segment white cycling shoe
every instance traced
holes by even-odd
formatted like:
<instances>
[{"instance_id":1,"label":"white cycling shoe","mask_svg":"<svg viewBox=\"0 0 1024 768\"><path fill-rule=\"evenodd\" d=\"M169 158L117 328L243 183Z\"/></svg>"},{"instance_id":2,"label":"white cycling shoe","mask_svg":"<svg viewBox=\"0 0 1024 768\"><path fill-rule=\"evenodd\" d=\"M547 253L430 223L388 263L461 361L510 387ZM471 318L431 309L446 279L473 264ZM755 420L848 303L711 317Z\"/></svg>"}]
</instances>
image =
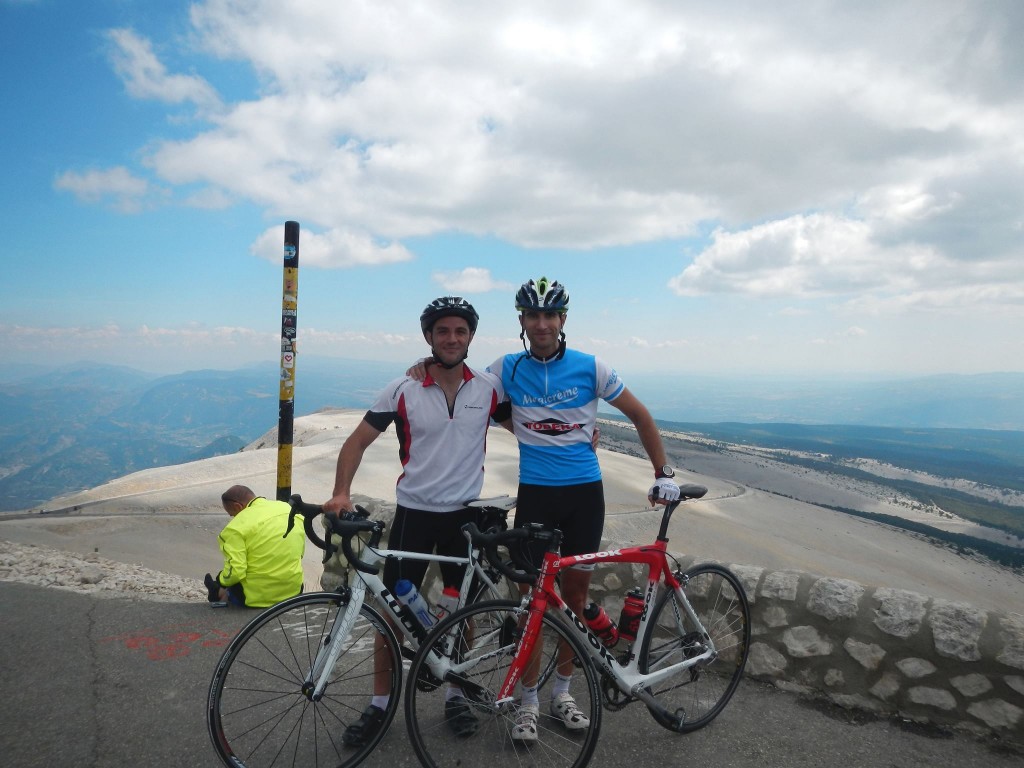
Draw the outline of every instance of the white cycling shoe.
<instances>
[{"instance_id":1,"label":"white cycling shoe","mask_svg":"<svg viewBox=\"0 0 1024 768\"><path fill-rule=\"evenodd\" d=\"M520 705L516 721L510 732L510 738L514 741L524 743L530 743L538 741L538 734L539 706L535 704L533 705Z\"/></svg>"},{"instance_id":2,"label":"white cycling shoe","mask_svg":"<svg viewBox=\"0 0 1024 768\"><path fill-rule=\"evenodd\" d=\"M576 731L589 728L590 720L580 709L572 696L568 693L561 693L551 698L550 709L551 715L562 722L567 730Z\"/></svg>"}]
</instances>

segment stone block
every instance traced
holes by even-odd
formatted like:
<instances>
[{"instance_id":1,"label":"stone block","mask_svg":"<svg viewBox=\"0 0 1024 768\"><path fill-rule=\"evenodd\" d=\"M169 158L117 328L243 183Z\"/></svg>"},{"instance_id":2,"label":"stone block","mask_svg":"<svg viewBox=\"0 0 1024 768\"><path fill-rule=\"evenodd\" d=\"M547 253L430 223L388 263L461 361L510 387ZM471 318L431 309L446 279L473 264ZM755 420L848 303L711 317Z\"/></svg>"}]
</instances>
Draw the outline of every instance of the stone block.
<instances>
[{"instance_id":1,"label":"stone block","mask_svg":"<svg viewBox=\"0 0 1024 768\"><path fill-rule=\"evenodd\" d=\"M781 678L784 674L788 661L783 655L765 643L753 643L750 649L746 667L747 674L758 677L764 677Z\"/></svg>"},{"instance_id":2,"label":"stone block","mask_svg":"<svg viewBox=\"0 0 1024 768\"><path fill-rule=\"evenodd\" d=\"M850 580L830 578L820 578L812 585L807 605L808 610L831 621L842 618L851 618L856 616L859 610L859 601L865 590L863 586Z\"/></svg>"},{"instance_id":3,"label":"stone block","mask_svg":"<svg viewBox=\"0 0 1024 768\"><path fill-rule=\"evenodd\" d=\"M956 699L949 691L942 689L921 686L911 688L908 692L908 696L911 701L917 704L937 708L946 711L950 711L956 709Z\"/></svg>"},{"instance_id":4,"label":"stone block","mask_svg":"<svg viewBox=\"0 0 1024 768\"><path fill-rule=\"evenodd\" d=\"M799 585L800 573L793 571L777 571L768 574L764 579L760 591L761 596L767 599L773 599L785 601L795 601Z\"/></svg>"},{"instance_id":5,"label":"stone block","mask_svg":"<svg viewBox=\"0 0 1024 768\"><path fill-rule=\"evenodd\" d=\"M992 683L983 675L979 674L970 674L951 678L950 683L964 696L970 698L974 698L982 694L989 692L993 687Z\"/></svg>"},{"instance_id":6,"label":"stone block","mask_svg":"<svg viewBox=\"0 0 1024 768\"><path fill-rule=\"evenodd\" d=\"M1024 669L1024 617L1019 614L1009 614L999 618L1000 631L999 636L1002 643L1002 648L996 655L996 660L1003 664L1019 669Z\"/></svg>"},{"instance_id":7,"label":"stone block","mask_svg":"<svg viewBox=\"0 0 1024 768\"><path fill-rule=\"evenodd\" d=\"M901 660L896 663L896 667L907 677L913 679L918 679L929 675L935 672L936 666L927 660L919 658L910 657Z\"/></svg>"},{"instance_id":8,"label":"stone block","mask_svg":"<svg viewBox=\"0 0 1024 768\"><path fill-rule=\"evenodd\" d=\"M1004 679L1008 686L1018 693L1024 696L1024 677L1016 676L1006 676Z\"/></svg>"},{"instance_id":9,"label":"stone block","mask_svg":"<svg viewBox=\"0 0 1024 768\"><path fill-rule=\"evenodd\" d=\"M874 597L880 603L875 612L875 625L885 633L901 638L907 638L917 633L926 613L927 598L915 592L886 588L875 590Z\"/></svg>"},{"instance_id":10,"label":"stone block","mask_svg":"<svg viewBox=\"0 0 1024 768\"><path fill-rule=\"evenodd\" d=\"M881 647L876 644L869 644L860 642L849 637L844 643L844 648L861 666L870 671L877 669L882 660L886 656L886 651Z\"/></svg>"},{"instance_id":11,"label":"stone block","mask_svg":"<svg viewBox=\"0 0 1024 768\"><path fill-rule=\"evenodd\" d=\"M935 599L928 619L931 625L936 652L942 656L963 661L978 661L981 657L979 642L986 623L987 613L967 604Z\"/></svg>"},{"instance_id":12,"label":"stone block","mask_svg":"<svg viewBox=\"0 0 1024 768\"><path fill-rule=\"evenodd\" d=\"M745 565L733 565L729 568L739 579L743 587L749 602L752 606L756 601L756 591L758 582L765 569L760 567Z\"/></svg>"},{"instance_id":13,"label":"stone block","mask_svg":"<svg viewBox=\"0 0 1024 768\"><path fill-rule=\"evenodd\" d=\"M886 672L876 684L869 689L870 693L880 699L888 701L900 691L900 680L899 676L890 672Z\"/></svg>"},{"instance_id":14,"label":"stone block","mask_svg":"<svg viewBox=\"0 0 1024 768\"><path fill-rule=\"evenodd\" d=\"M821 636L816 628L812 626L799 626L785 630L782 638L790 657L797 658L805 658L819 656L826 656L832 653L832 643L826 638Z\"/></svg>"},{"instance_id":15,"label":"stone block","mask_svg":"<svg viewBox=\"0 0 1024 768\"><path fill-rule=\"evenodd\" d=\"M763 613L763 619L765 624L771 628L777 628L789 625L789 620L787 612L781 606L773 605L765 609Z\"/></svg>"},{"instance_id":16,"label":"stone block","mask_svg":"<svg viewBox=\"0 0 1024 768\"><path fill-rule=\"evenodd\" d=\"M1015 728L1021 721L1024 710L1012 704L999 699L993 699L974 703L967 707L967 713L977 718L993 729L1008 729Z\"/></svg>"}]
</instances>

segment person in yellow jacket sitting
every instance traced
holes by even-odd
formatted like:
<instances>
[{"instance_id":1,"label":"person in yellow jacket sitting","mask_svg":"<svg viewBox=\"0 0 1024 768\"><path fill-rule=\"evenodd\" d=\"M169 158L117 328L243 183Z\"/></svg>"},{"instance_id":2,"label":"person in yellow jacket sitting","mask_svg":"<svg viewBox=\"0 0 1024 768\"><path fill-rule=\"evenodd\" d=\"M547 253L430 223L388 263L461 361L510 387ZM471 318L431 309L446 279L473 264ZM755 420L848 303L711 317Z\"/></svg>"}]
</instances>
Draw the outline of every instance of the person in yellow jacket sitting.
<instances>
[{"instance_id":1,"label":"person in yellow jacket sitting","mask_svg":"<svg viewBox=\"0 0 1024 768\"><path fill-rule=\"evenodd\" d=\"M219 534L218 543L224 557L224 566L215 579L209 572L205 578L209 601L216 606L227 604L255 608L267 607L298 594L302 591L303 579L302 558L305 546L305 535L301 525L294 526L285 537L291 507L287 503L259 497L246 486L234 485L222 494L222 505L232 519Z\"/></svg>"}]
</instances>

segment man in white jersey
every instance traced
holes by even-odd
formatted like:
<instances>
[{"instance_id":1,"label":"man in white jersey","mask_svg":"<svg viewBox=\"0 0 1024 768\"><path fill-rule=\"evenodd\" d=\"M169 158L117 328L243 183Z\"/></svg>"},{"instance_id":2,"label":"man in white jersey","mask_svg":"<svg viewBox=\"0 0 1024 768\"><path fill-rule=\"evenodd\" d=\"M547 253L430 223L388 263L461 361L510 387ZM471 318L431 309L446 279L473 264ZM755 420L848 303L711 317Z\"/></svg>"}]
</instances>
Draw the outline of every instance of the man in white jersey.
<instances>
[{"instance_id":1,"label":"man in white jersey","mask_svg":"<svg viewBox=\"0 0 1024 768\"><path fill-rule=\"evenodd\" d=\"M520 480L515 525L537 522L562 531L561 554L565 556L599 551L605 511L600 465L592 446L599 398L614 406L630 419L652 464L655 479L647 500L665 504L680 497L657 427L647 408L627 389L615 371L601 359L566 347L564 331L569 299L567 291L557 282L543 277L523 284L515 297L525 352L504 355L486 369L499 376L509 402L494 417L500 423L508 416L520 447ZM580 711L568 690L572 672L572 649L564 642L559 652L559 665L552 687L549 713L571 731L589 728L589 719ZM593 567L578 566L562 572L560 583L561 596L578 616L583 614ZM522 705L518 721L510 735L515 741L536 741L539 706L537 689L524 680ZM544 552L534 552L538 564Z\"/></svg>"},{"instance_id":2,"label":"man in white jersey","mask_svg":"<svg viewBox=\"0 0 1024 768\"><path fill-rule=\"evenodd\" d=\"M352 511L351 486L365 450L394 422L396 429L403 472L396 483L397 510L389 534L389 548L464 557L467 544L460 527L471 521L479 523L478 510L464 507L465 502L479 497L483 482L486 433L493 414L505 397L499 380L492 374L473 370L464 363L479 320L476 311L463 298L447 296L432 301L421 314L421 330L437 363L421 382L404 375L388 384L342 447L338 458L333 496L324 506L325 513ZM380 729L388 703L389 661L378 636L375 658L374 698L358 720L347 727L342 738L347 746L361 746ZM468 736L477 729L475 715L458 689L447 690L446 719L458 736ZM390 589L403 577L420 588L428 562L387 560L382 581ZM445 586L461 587L463 571L460 565L439 564Z\"/></svg>"}]
</instances>

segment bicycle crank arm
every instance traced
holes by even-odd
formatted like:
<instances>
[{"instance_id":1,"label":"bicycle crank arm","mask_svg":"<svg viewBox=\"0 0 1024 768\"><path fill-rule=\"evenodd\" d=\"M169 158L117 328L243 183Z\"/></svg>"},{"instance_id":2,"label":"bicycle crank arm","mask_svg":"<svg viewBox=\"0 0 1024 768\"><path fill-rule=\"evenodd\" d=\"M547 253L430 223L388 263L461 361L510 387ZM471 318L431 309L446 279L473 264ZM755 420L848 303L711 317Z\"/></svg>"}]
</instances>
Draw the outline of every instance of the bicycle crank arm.
<instances>
[{"instance_id":1,"label":"bicycle crank arm","mask_svg":"<svg viewBox=\"0 0 1024 768\"><path fill-rule=\"evenodd\" d=\"M668 729L677 732L681 732L686 716L685 710L681 708L671 711L660 704L649 691L646 687L633 690L634 697L646 705L654 718L659 724Z\"/></svg>"}]
</instances>

